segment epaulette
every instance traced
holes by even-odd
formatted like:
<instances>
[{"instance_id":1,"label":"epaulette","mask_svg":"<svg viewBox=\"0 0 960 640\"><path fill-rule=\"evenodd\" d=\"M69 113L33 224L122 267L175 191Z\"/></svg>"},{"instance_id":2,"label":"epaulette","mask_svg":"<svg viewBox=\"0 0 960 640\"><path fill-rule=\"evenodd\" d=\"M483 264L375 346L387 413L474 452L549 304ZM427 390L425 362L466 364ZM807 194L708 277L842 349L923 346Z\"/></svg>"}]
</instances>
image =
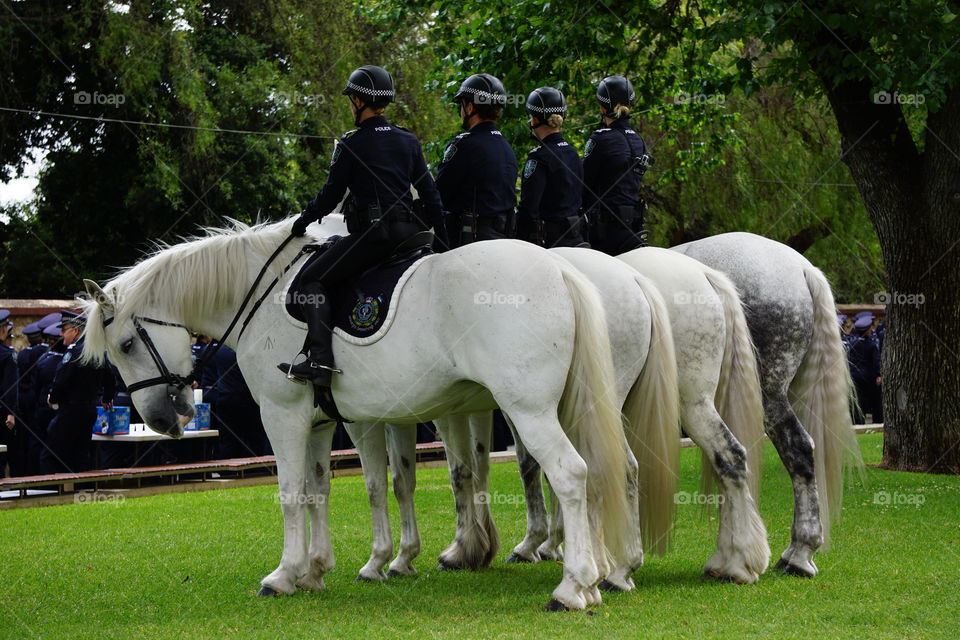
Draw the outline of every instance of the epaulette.
<instances>
[{"instance_id":1,"label":"epaulette","mask_svg":"<svg viewBox=\"0 0 960 640\"><path fill-rule=\"evenodd\" d=\"M342 135L340 139L341 141L346 139L354 134L358 131L358 129L354 129L346 132Z\"/></svg>"},{"instance_id":2,"label":"epaulette","mask_svg":"<svg viewBox=\"0 0 960 640\"><path fill-rule=\"evenodd\" d=\"M610 128L602 128L594 130L594 133L598 134L610 131L613 130Z\"/></svg>"}]
</instances>

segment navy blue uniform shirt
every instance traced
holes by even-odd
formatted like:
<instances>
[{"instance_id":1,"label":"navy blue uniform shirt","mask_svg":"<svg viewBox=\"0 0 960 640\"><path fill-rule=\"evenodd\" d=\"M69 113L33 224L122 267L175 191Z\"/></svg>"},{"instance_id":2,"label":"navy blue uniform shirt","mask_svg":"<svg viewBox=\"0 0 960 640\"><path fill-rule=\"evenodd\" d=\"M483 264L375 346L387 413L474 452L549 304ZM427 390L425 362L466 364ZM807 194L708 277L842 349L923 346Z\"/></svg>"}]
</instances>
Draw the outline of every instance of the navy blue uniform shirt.
<instances>
[{"instance_id":1,"label":"navy blue uniform shirt","mask_svg":"<svg viewBox=\"0 0 960 640\"><path fill-rule=\"evenodd\" d=\"M33 383L37 407L48 407L47 401L57 369L63 357L62 344L56 349L52 348L47 350L38 360L34 370L34 378Z\"/></svg>"},{"instance_id":2,"label":"navy blue uniform shirt","mask_svg":"<svg viewBox=\"0 0 960 640\"><path fill-rule=\"evenodd\" d=\"M848 354L851 375L855 382L874 384L876 379L880 375L880 351L875 340L872 336L857 336L850 344Z\"/></svg>"},{"instance_id":3,"label":"navy blue uniform shirt","mask_svg":"<svg viewBox=\"0 0 960 640\"><path fill-rule=\"evenodd\" d=\"M19 378L19 405L29 416L37 404L37 396L35 382L36 373L35 366L39 360L47 351L48 345L42 343L25 347L19 353L17 359Z\"/></svg>"},{"instance_id":4,"label":"navy blue uniform shirt","mask_svg":"<svg viewBox=\"0 0 960 640\"><path fill-rule=\"evenodd\" d=\"M560 218L577 216L580 210L582 189L582 162L576 150L565 141L560 132L549 135L541 140L539 145L529 152L523 169L521 193L518 215L532 220Z\"/></svg>"},{"instance_id":5,"label":"navy blue uniform shirt","mask_svg":"<svg viewBox=\"0 0 960 640\"><path fill-rule=\"evenodd\" d=\"M115 386L112 372L107 368L96 368L80 362L83 346L83 339L68 346L57 368L51 387L50 402L54 404L73 404L96 405L102 389L103 402L113 401Z\"/></svg>"},{"instance_id":6,"label":"navy blue uniform shirt","mask_svg":"<svg viewBox=\"0 0 960 640\"><path fill-rule=\"evenodd\" d=\"M0 343L0 402L3 418L11 414L16 415L18 406L18 379L17 356L16 352L13 348Z\"/></svg>"},{"instance_id":7,"label":"navy blue uniform shirt","mask_svg":"<svg viewBox=\"0 0 960 640\"><path fill-rule=\"evenodd\" d=\"M327 182L307 207L305 214L309 219L318 220L335 209L349 189L354 204L361 209L378 202L383 213L398 205L405 210L412 210L413 199L410 190L412 184L423 202L428 224L439 227L442 222L442 205L432 177L427 168L419 141L407 130L390 124L383 116L374 116L363 121L359 128L343 135L333 154Z\"/></svg>"},{"instance_id":8,"label":"navy blue uniform shirt","mask_svg":"<svg viewBox=\"0 0 960 640\"><path fill-rule=\"evenodd\" d=\"M518 167L515 154L493 122L481 122L469 130L456 136L446 147L443 159L438 167L436 183L444 208L449 212L460 213L471 211L480 216L492 216L512 213L516 205L516 184Z\"/></svg>"},{"instance_id":9,"label":"navy blue uniform shirt","mask_svg":"<svg viewBox=\"0 0 960 640\"><path fill-rule=\"evenodd\" d=\"M607 207L611 213L615 213L620 206L637 206L639 202L639 190L642 177L642 169L636 166L634 159L648 153L643 139L632 129L629 116L613 121L608 128L597 129L589 138L584 151L583 168L584 181L583 204L585 210L590 211L599 203Z\"/></svg>"}]
</instances>

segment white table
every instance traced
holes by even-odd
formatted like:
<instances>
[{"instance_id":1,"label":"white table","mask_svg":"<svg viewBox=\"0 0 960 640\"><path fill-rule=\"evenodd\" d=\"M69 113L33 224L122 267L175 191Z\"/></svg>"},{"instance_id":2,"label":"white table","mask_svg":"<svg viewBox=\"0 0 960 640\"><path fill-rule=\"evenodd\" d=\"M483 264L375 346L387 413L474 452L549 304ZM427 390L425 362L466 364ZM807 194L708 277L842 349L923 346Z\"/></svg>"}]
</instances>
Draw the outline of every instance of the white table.
<instances>
[{"instance_id":1,"label":"white table","mask_svg":"<svg viewBox=\"0 0 960 640\"><path fill-rule=\"evenodd\" d=\"M157 433L151 430L140 431L134 432L132 424L131 427L131 432L127 434L108 435L92 434L92 440L96 442L135 442L133 443L166 440L176 440L171 436ZM185 431L181 439L218 437L219 430Z\"/></svg>"}]
</instances>

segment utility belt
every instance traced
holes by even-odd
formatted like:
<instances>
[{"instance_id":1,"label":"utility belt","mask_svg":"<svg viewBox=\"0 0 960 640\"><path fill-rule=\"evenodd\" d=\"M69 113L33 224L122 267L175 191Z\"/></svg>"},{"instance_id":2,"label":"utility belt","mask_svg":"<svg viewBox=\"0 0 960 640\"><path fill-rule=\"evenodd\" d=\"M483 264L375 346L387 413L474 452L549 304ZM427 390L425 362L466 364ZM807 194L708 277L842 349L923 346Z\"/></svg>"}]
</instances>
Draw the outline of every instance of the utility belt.
<instances>
[{"instance_id":1,"label":"utility belt","mask_svg":"<svg viewBox=\"0 0 960 640\"><path fill-rule=\"evenodd\" d=\"M497 233L506 236L511 235L511 227L512 215L506 213L500 214L478 214L472 211L461 211L452 214L456 225L454 233L458 234L460 246L476 241L479 229L483 227L491 229Z\"/></svg>"},{"instance_id":2,"label":"utility belt","mask_svg":"<svg viewBox=\"0 0 960 640\"><path fill-rule=\"evenodd\" d=\"M414 201L412 210L401 204L394 205L386 210L382 210L378 202L365 206L359 206L352 200L346 204L343 213L349 234L365 233L367 237L374 241L378 240L385 241L391 237L391 225L401 224L414 225L419 231L428 228L424 220L422 203L419 199Z\"/></svg>"},{"instance_id":3,"label":"utility belt","mask_svg":"<svg viewBox=\"0 0 960 640\"><path fill-rule=\"evenodd\" d=\"M642 217L641 209L633 205L606 206L601 203L588 212L588 215L591 220L601 224L621 223L627 227L633 229L635 221L640 221Z\"/></svg>"},{"instance_id":4,"label":"utility belt","mask_svg":"<svg viewBox=\"0 0 960 640\"><path fill-rule=\"evenodd\" d=\"M560 246L576 246L586 241L588 235L587 230L587 219L581 215L541 219L539 222L542 227L542 235L547 247Z\"/></svg>"}]
</instances>

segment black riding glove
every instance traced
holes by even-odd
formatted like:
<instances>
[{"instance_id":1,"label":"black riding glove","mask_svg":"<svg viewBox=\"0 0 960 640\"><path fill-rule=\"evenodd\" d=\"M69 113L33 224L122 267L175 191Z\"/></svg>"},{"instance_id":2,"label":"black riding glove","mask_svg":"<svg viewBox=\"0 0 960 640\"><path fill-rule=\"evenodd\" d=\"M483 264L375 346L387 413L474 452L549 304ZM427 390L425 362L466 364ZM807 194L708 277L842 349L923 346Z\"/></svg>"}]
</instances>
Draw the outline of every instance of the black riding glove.
<instances>
[{"instance_id":1,"label":"black riding glove","mask_svg":"<svg viewBox=\"0 0 960 640\"><path fill-rule=\"evenodd\" d=\"M307 227L313 220L312 216L309 216L305 210L295 221L291 229L292 236L301 237L305 235Z\"/></svg>"}]
</instances>

